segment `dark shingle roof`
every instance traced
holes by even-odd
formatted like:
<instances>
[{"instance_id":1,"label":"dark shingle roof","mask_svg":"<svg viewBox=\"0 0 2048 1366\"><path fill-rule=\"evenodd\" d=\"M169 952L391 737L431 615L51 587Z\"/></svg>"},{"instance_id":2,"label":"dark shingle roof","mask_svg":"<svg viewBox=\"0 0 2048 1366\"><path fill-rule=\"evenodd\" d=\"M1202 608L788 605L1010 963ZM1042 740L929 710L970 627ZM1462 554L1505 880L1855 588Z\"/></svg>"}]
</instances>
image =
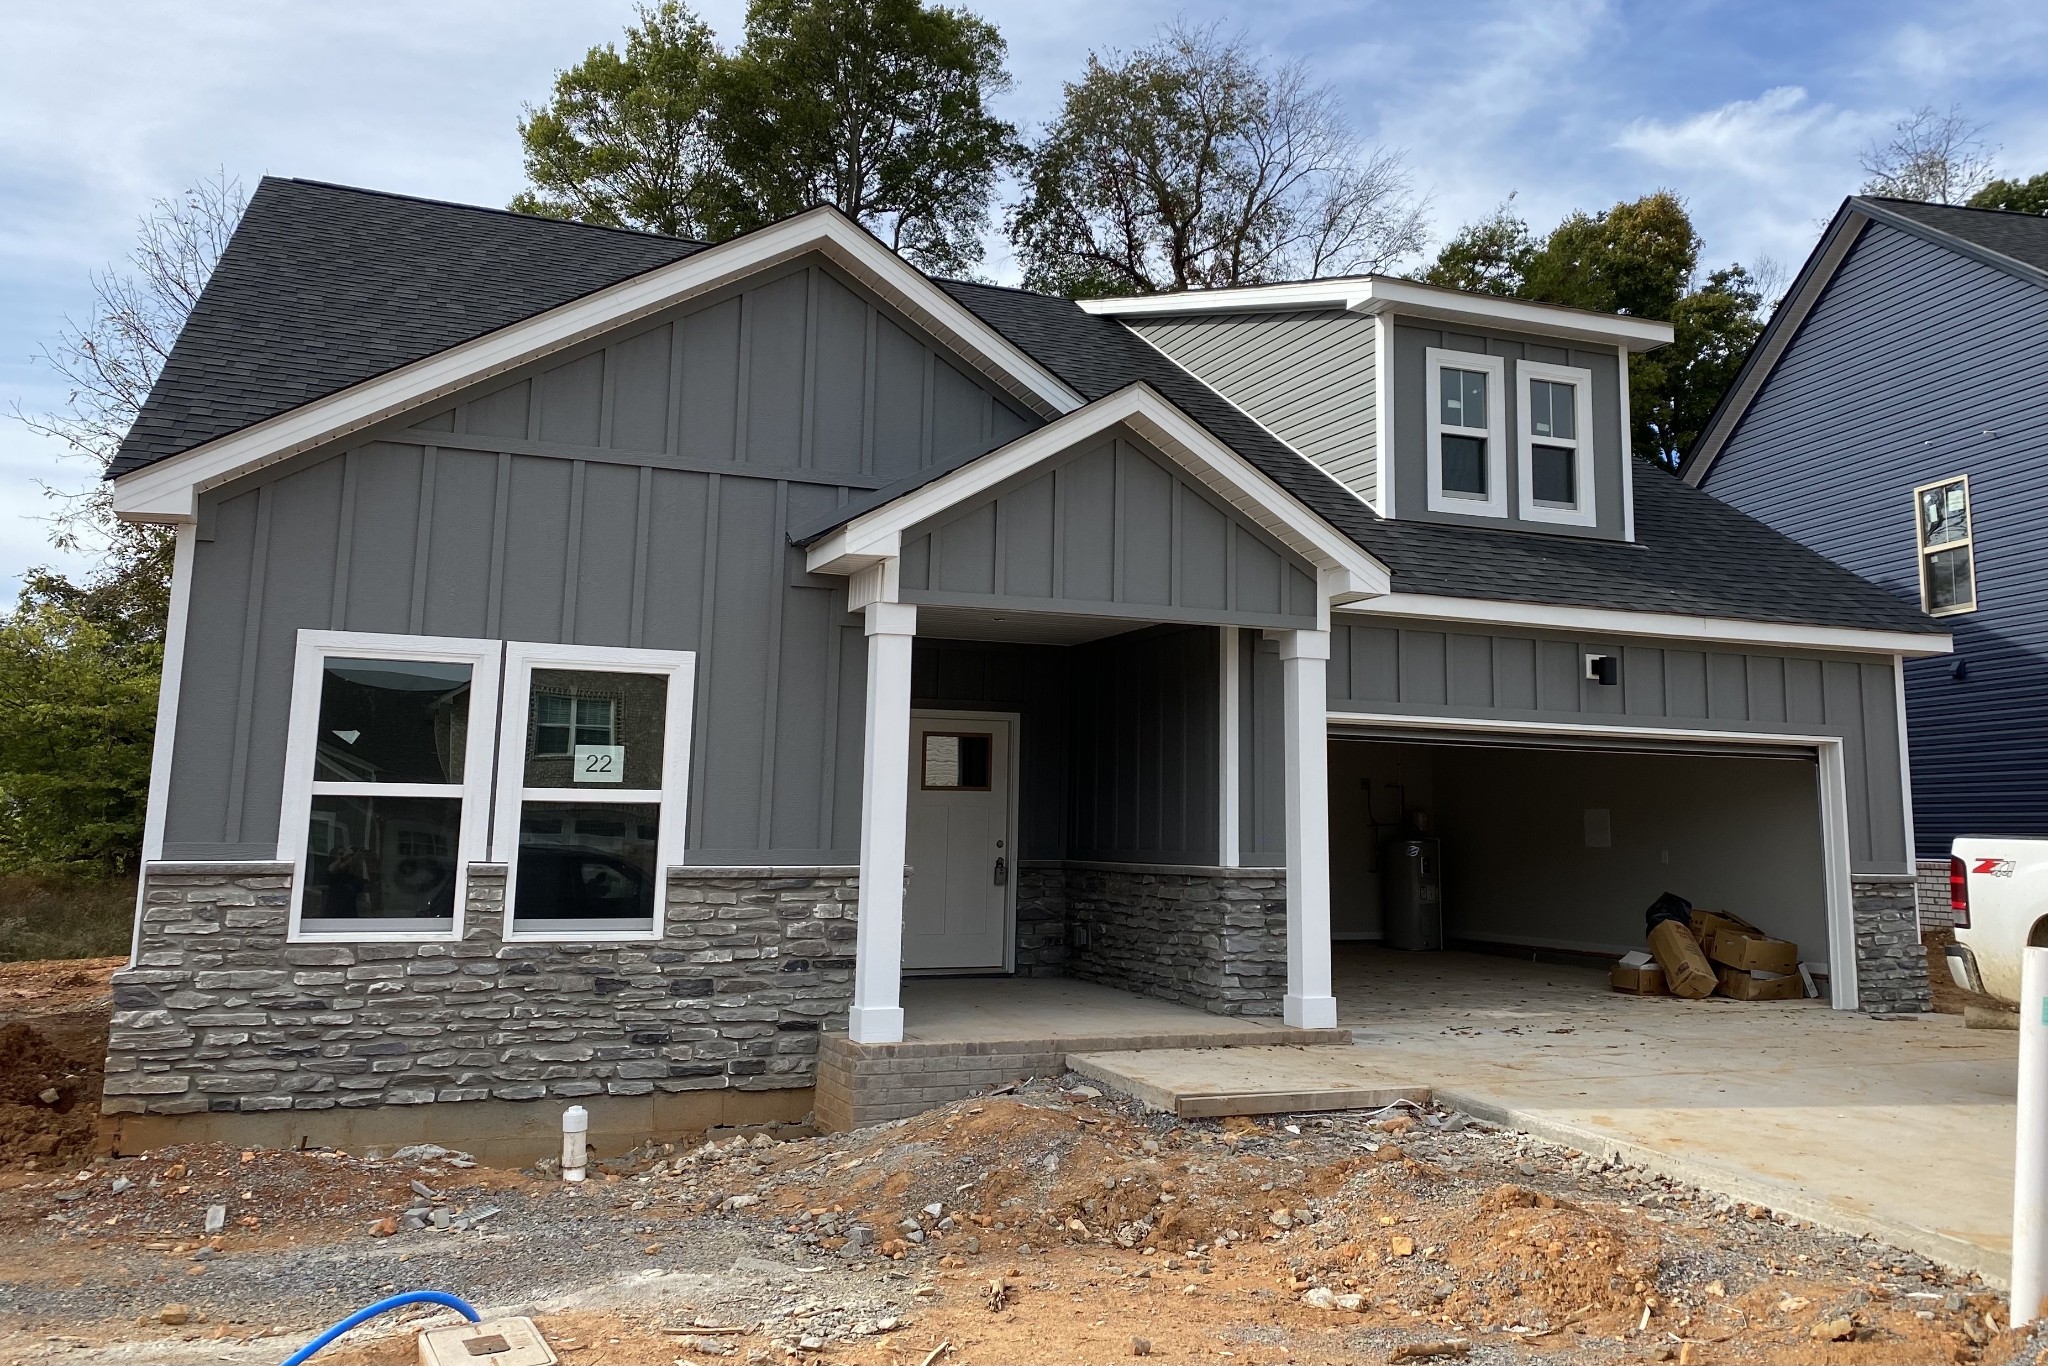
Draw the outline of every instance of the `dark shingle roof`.
<instances>
[{"instance_id":1,"label":"dark shingle roof","mask_svg":"<svg viewBox=\"0 0 2048 1366\"><path fill-rule=\"evenodd\" d=\"M2048 216L1878 197L1858 197L1853 201L1860 207L1875 208L2004 257L2048 276Z\"/></svg>"},{"instance_id":2,"label":"dark shingle roof","mask_svg":"<svg viewBox=\"0 0 2048 1366\"><path fill-rule=\"evenodd\" d=\"M702 244L312 182L262 179L136 421L107 470L110 477L130 472L701 250Z\"/></svg>"},{"instance_id":3,"label":"dark shingle roof","mask_svg":"<svg viewBox=\"0 0 2048 1366\"><path fill-rule=\"evenodd\" d=\"M702 244L321 184L266 178L260 186L110 473L126 473L700 250ZM995 286L940 281L946 292L1090 401L1143 381L1392 569L1395 589L1411 593L1889 630L1937 632L1938 625L1899 599L1643 461L1635 469L1637 543L1382 519L1325 474L1113 318L1090 315L1068 301Z\"/></svg>"}]
</instances>

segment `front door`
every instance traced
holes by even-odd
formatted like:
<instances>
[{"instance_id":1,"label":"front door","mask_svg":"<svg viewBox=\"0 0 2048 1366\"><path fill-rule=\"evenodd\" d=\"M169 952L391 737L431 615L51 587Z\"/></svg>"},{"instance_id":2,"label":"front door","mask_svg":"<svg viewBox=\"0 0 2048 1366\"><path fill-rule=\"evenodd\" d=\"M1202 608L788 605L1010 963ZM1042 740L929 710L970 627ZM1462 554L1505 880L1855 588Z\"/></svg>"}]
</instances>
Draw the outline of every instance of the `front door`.
<instances>
[{"instance_id":1,"label":"front door","mask_svg":"<svg viewBox=\"0 0 2048 1366\"><path fill-rule=\"evenodd\" d=\"M1000 971L1006 968L1011 884L1015 873L1011 775L1012 719L963 714L912 713L907 856L911 871L905 894L902 963L906 970Z\"/></svg>"}]
</instances>

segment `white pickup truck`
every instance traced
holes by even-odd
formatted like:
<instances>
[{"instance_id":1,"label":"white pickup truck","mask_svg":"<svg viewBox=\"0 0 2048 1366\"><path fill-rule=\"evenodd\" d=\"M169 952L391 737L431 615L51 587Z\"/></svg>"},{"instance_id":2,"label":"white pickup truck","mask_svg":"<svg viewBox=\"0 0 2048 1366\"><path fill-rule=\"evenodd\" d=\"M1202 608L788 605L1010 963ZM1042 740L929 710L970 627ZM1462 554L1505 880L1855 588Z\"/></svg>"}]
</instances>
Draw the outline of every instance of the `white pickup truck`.
<instances>
[{"instance_id":1,"label":"white pickup truck","mask_svg":"<svg viewBox=\"0 0 2048 1366\"><path fill-rule=\"evenodd\" d=\"M1959 986L2017 1004L2021 985L2022 949L2030 944L2048 944L2048 838L1964 838L1953 841L1949 877L1956 942L1945 949L1951 975Z\"/></svg>"}]
</instances>

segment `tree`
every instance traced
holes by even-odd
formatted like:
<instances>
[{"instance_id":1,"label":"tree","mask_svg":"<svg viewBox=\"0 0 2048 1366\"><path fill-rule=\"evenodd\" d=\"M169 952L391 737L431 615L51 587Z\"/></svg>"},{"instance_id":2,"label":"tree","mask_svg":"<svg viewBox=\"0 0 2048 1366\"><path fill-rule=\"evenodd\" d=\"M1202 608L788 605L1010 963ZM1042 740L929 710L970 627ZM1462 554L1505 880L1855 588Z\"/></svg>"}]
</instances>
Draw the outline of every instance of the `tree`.
<instances>
[{"instance_id":1,"label":"tree","mask_svg":"<svg viewBox=\"0 0 2048 1366\"><path fill-rule=\"evenodd\" d=\"M1993 179L1967 200L1968 207L2003 210L2038 215L2048 214L2048 171L2026 179Z\"/></svg>"},{"instance_id":2,"label":"tree","mask_svg":"<svg viewBox=\"0 0 2048 1366\"><path fill-rule=\"evenodd\" d=\"M1760 282L1739 264L1718 270L1696 284L1700 241L1680 198L1661 190L1599 213L1573 212L1539 242L1508 204L1458 232L1421 276L1427 283L1672 322L1675 335L1672 345L1631 359L1630 372L1631 448L1675 470L1740 368L1764 323L1765 302Z\"/></svg>"},{"instance_id":3,"label":"tree","mask_svg":"<svg viewBox=\"0 0 2048 1366\"><path fill-rule=\"evenodd\" d=\"M990 113L988 101L1010 87L1004 39L993 25L963 10L911 0L751 0L743 45L722 64L715 139L728 171L720 231L744 231L823 203L834 204L924 270L964 274L977 262L997 175L1015 156L1015 129Z\"/></svg>"},{"instance_id":4,"label":"tree","mask_svg":"<svg viewBox=\"0 0 2048 1366\"><path fill-rule=\"evenodd\" d=\"M1026 158L1024 193L1008 224L1030 287L1075 297L1187 290L1384 269L1422 246L1424 221L1400 153L1363 146L1329 86L1312 84L1299 62L1269 69L1241 37L1224 41L1216 28L1175 23L1152 46L1131 54L1091 54L1081 80L1066 84L1061 110Z\"/></svg>"},{"instance_id":5,"label":"tree","mask_svg":"<svg viewBox=\"0 0 2048 1366\"><path fill-rule=\"evenodd\" d=\"M591 48L581 63L557 74L551 102L544 108L526 107L518 126L530 188L513 198L513 210L681 237L704 237L713 219L713 205L724 198L724 162L710 131L720 55L710 30L677 0L662 0L657 6L640 8L638 24L628 29L623 57L611 44Z\"/></svg>"},{"instance_id":6,"label":"tree","mask_svg":"<svg viewBox=\"0 0 2048 1366\"><path fill-rule=\"evenodd\" d=\"M1888 140L1866 147L1861 163L1867 177L1861 189L1864 194L1955 205L1966 202L1991 178L1992 156L1982 138L1986 126L1969 121L1953 103L1945 113L1924 105L1896 123Z\"/></svg>"}]
</instances>

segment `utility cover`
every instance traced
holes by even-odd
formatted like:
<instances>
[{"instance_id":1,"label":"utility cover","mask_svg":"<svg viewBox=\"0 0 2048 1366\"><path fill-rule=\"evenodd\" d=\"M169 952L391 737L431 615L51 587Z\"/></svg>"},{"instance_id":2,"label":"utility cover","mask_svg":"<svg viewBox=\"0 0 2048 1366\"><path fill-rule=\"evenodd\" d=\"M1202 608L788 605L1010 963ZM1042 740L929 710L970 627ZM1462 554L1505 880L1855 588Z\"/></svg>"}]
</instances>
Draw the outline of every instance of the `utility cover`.
<instances>
[{"instance_id":1,"label":"utility cover","mask_svg":"<svg viewBox=\"0 0 2048 1366\"><path fill-rule=\"evenodd\" d=\"M513 1317L432 1329L418 1335L419 1362L424 1366L558 1366L559 1358L547 1345L529 1317Z\"/></svg>"}]
</instances>

